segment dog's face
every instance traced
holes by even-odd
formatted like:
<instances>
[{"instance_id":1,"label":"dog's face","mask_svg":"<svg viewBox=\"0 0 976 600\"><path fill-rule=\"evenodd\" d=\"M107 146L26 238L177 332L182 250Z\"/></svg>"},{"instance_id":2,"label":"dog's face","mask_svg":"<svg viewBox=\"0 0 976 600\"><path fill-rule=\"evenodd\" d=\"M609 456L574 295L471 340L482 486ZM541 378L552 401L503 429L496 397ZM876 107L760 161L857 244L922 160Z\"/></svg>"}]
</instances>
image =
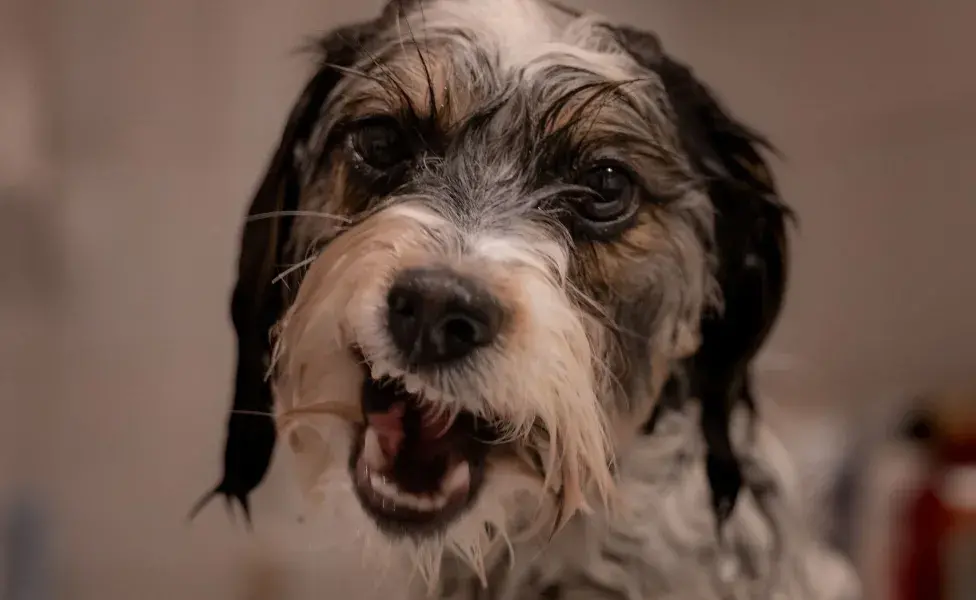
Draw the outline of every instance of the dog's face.
<instances>
[{"instance_id":1,"label":"dog's face","mask_svg":"<svg viewBox=\"0 0 976 600\"><path fill-rule=\"evenodd\" d=\"M431 0L421 3L394 3L376 23L332 36L324 65L299 102L251 215L274 220L259 233L245 231L235 309L241 363L270 365L278 425L309 472L312 489L332 477L348 478L364 511L386 536L452 546L470 555L501 531L563 521L579 510L613 498L615 458L648 419L665 379L681 361L697 353L705 311L719 306L722 284L714 191L702 167L712 157L692 154L692 137L667 85L666 59L653 42L635 49L629 36L594 17L572 14L535 0ZM238 397L258 381L238 370ZM260 339L273 331L273 353ZM277 282L283 263L295 265Z\"/></svg>"}]
</instances>

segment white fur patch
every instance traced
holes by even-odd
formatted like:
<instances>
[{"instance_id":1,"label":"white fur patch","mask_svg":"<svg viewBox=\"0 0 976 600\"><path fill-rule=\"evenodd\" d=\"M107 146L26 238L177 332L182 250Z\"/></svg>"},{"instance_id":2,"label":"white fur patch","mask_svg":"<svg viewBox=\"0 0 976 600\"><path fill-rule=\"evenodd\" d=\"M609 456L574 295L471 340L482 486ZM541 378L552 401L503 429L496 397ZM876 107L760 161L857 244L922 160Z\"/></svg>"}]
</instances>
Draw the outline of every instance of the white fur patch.
<instances>
[{"instance_id":1,"label":"white fur patch","mask_svg":"<svg viewBox=\"0 0 976 600\"><path fill-rule=\"evenodd\" d=\"M603 22L600 18L590 15L577 19L567 19L563 13L536 0L437 0L423 2L423 8L407 15L412 27L427 36L435 38L442 32L452 33L460 27L472 34L472 44L497 56L497 67L502 75L515 70L528 69L530 74L533 66L552 61L546 60L558 56L560 62L590 68L596 63L605 68L610 79L623 79L632 75L633 60L623 53L609 52L614 46L608 43L606 32L597 26Z\"/></svg>"}]
</instances>

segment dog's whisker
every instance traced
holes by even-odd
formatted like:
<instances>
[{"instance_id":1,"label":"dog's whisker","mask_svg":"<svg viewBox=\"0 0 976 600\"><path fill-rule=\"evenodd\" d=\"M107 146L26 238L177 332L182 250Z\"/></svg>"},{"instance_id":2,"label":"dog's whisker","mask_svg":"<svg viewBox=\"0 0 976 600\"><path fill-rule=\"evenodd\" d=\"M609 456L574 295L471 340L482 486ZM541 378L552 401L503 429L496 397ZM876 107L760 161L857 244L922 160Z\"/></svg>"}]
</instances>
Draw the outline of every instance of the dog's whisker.
<instances>
[{"instance_id":1,"label":"dog's whisker","mask_svg":"<svg viewBox=\"0 0 976 600\"><path fill-rule=\"evenodd\" d=\"M240 409L231 409L230 412L232 414L251 416L270 417L274 418L276 416L273 412L266 411L246 410Z\"/></svg>"},{"instance_id":2,"label":"dog's whisker","mask_svg":"<svg viewBox=\"0 0 976 600\"><path fill-rule=\"evenodd\" d=\"M321 65L326 67L331 68L345 74L361 78L383 85L383 81L379 78L371 74L365 72L361 70L345 66L330 62L325 62Z\"/></svg>"},{"instance_id":3,"label":"dog's whisker","mask_svg":"<svg viewBox=\"0 0 976 600\"><path fill-rule=\"evenodd\" d=\"M272 281L272 283L277 283L285 279L289 275L300 269L310 265L315 261L317 257L310 257L292 265L277 275Z\"/></svg>"},{"instance_id":4,"label":"dog's whisker","mask_svg":"<svg viewBox=\"0 0 976 600\"><path fill-rule=\"evenodd\" d=\"M362 419L361 410L357 407L335 402L315 402L301 405L284 410L276 415L282 427L287 423L299 420L303 417L311 415L317 415L332 416L341 419L346 422L360 422Z\"/></svg>"},{"instance_id":5,"label":"dog's whisker","mask_svg":"<svg viewBox=\"0 0 976 600\"><path fill-rule=\"evenodd\" d=\"M310 211L294 210L292 211L281 210L269 212L252 214L245 219L250 222L285 217L304 217L317 218L346 223L350 222L350 218L316 211Z\"/></svg>"}]
</instances>

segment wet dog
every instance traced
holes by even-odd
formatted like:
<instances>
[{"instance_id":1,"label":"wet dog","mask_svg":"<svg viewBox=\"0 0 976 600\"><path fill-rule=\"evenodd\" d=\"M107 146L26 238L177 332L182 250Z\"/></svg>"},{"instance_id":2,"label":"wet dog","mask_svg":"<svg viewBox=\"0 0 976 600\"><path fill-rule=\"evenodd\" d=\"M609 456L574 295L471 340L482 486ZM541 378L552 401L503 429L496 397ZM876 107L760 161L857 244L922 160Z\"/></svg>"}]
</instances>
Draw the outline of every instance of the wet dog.
<instances>
[{"instance_id":1,"label":"wet dog","mask_svg":"<svg viewBox=\"0 0 976 600\"><path fill-rule=\"evenodd\" d=\"M689 69L666 54L655 36L538 0L429 0L393 2L377 20L337 30L320 41L320 64L295 105L244 229L232 313L238 340L236 395L228 432L224 479L216 491L247 505L247 494L260 483L279 435L297 457L305 492L324 496L330 482L347 481L376 534L412 556L435 594L450 598L849 598L857 592L845 566L809 536L791 509L786 468L755 410L748 367L778 316L786 283L788 214L762 154L764 139L733 118Z\"/></svg>"}]
</instances>

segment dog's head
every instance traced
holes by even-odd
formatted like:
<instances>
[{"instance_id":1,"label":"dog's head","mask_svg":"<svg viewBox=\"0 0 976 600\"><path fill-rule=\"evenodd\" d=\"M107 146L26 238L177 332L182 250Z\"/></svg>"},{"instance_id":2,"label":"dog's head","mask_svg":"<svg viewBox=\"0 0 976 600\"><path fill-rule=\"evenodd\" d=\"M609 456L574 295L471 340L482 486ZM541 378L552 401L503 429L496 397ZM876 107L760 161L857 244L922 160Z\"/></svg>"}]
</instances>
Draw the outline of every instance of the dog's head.
<instances>
[{"instance_id":1,"label":"dog's head","mask_svg":"<svg viewBox=\"0 0 976 600\"><path fill-rule=\"evenodd\" d=\"M336 31L322 42L322 63L294 107L276 155L250 209L244 232L232 312L239 342L235 410L231 417L223 482L217 491L245 500L266 469L277 432L283 432L309 472L313 489L338 464L368 515L386 535L472 548L507 528L557 523L613 497L614 462L636 435L644 435L666 379L677 373L686 378L720 424L729 404L747 395L747 366L774 321L784 289L783 213L752 134L725 113L689 71L665 55L654 37L535 0L393 2L377 21Z\"/></svg>"}]
</instances>

